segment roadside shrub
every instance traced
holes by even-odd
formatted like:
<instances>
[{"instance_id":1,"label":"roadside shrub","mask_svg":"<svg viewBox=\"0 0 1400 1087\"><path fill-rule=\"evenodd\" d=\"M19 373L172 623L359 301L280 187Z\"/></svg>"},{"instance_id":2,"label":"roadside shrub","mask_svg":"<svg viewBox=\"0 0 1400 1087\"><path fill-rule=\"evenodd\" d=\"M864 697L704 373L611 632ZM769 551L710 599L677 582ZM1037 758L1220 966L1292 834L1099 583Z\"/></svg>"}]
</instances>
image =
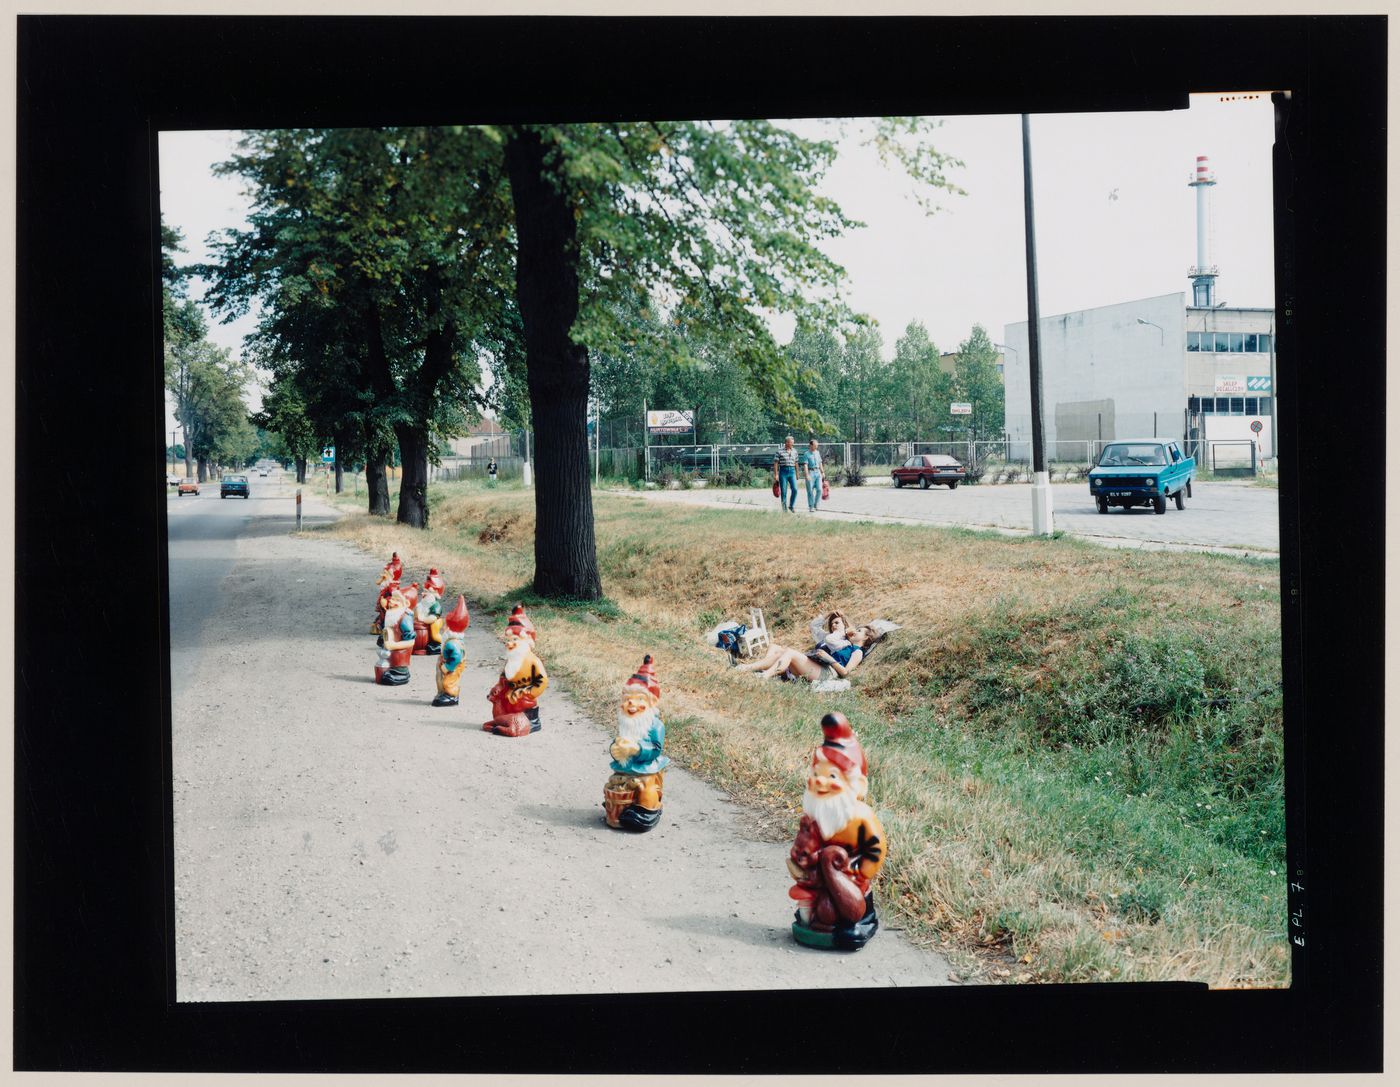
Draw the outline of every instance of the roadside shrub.
<instances>
[{"instance_id":1,"label":"roadside shrub","mask_svg":"<svg viewBox=\"0 0 1400 1087\"><path fill-rule=\"evenodd\" d=\"M1001 472L1000 482L1005 483L1015 483L1019 481L1022 475L1020 467L1015 466L1008 466Z\"/></svg>"},{"instance_id":2,"label":"roadside shrub","mask_svg":"<svg viewBox=\"0 0 1400 1087\"><path fill-rule=\"evenodd\" d=\"M863 486L866 482L866 478L863 467L857 463L849 466L841 470L840 477L841 485L851 487Z\"/></svg>"},{"instance_id":3,"label":"roadside shrub","mask_svg":"<svg viewBox=\"0 0 1400 1087\"><path fill-rule=\"evenodd\" d=\"M986 470L982 464L974 462L966 466L964 482L969 485L974 485L979 483L984 477Z\"/></svg>"}]
</instances>

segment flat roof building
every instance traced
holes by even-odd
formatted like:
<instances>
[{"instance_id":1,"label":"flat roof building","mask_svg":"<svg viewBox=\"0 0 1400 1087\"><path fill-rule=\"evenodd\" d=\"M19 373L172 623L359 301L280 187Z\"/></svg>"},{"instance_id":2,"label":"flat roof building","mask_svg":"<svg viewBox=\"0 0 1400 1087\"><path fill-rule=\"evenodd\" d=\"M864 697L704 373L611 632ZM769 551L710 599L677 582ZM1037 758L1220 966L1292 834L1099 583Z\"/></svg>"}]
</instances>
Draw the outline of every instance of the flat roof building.
<instances>
[{"instance_id":1,"label":"flat roof building","mask_svg":"<svg viewBox=\"0 0 1400 1087\"><path fill-rule=\"evenodd\" d=\"M1156 436L1194 442L1256 441L1260 457L1272 457L1272 394L1274 311L1269 308L1188 305L1185 291L1040 318L1043 423L1049 461L1078 461L1092 455L1096 442L1115 438ZM1006 429L1013 447L1031 440L1028 322L1005 326Z\"/></svg>"}]
</instances>

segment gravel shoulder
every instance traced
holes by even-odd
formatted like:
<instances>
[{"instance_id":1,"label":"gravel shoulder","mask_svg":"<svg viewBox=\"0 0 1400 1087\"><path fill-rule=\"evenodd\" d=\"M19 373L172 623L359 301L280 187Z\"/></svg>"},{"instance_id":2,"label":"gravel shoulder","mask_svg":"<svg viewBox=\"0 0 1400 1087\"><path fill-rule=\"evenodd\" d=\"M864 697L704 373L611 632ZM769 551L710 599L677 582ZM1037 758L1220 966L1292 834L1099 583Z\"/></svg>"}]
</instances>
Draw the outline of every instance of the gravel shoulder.
<instances>
[{"instance_id":1,"label":"gravel shoulder","mask_svg":"<svg viewBox=\"0 0 1400 1087\"><path fill-rule=\"evenodd\" d=\"M740 804L674 765L667 773L663 823L641 837L610 831L601 820L609 730L588 718L555 682L542 700L542 732L510 740L480 731L501 657L495 622L474 608L461 706L434 709L433 657L414 657L410 684L393 689L372 684L374 640L368 633L379 560L338 542L287 534L285 521L258 519L242 538L173 707L173 761L177 1000L184 1001L774 989L948 984L949 964L886 928L860 953L828 953L800 947L791 939L785 843L755 841ZM665 661L657 664L665 711ZM329 512L312 499L308 512Z\"/></svg>"}]
</instances>

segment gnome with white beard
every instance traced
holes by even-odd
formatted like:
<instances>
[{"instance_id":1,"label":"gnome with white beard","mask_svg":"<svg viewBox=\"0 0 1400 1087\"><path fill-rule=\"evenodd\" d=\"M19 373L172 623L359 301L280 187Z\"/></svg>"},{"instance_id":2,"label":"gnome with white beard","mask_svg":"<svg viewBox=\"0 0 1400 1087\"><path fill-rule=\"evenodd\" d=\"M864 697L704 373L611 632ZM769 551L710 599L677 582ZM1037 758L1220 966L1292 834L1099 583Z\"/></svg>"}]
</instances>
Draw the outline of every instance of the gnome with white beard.
<instances>
[{"instance_id":1,"label":"gnome with white beard","mask_svg":"<svg viewBox=\"0 0 1400 1087\"><path fill-rule=\"evenodd\" d=\"M813 751L803 801L803 814L787 865L795 881L788 894L798 903L792 931L797 942L813 947L856 950L864 946L879 928L871 887L889 851L882 825L866 802L868 765L865 755L847 719L837 711L822 717L823 743Z\"/></svg>"},{"instance_id":2,"label":"gnome with white beard","mask_svg":"<svg viewBox=\"0 0 1400 1087\"><path fill-rule=\"evenodd\" d=\"M663 773L670 761L663 753L665 727L657 712L660 695L652 658L648 653L635 674L625 682L617 717L618 733L610 745L612 774L604 786L605 821L613 828L644 832L656 826L661 816L662 786Z\"/></svg>"},{"instance_id":3,"label":"gnome with white beard","mask_svg":"<svg viewBox=\"0 0 1400 1087\"><path fill-rule=\"evenodd\" d=\"M548 686L548 678L542 662L534 650L534 641L527 629L523 609L517 604L508 621L504 637L507 655L500 677L487 696L493 707L493 717L483 725L483 730L504 736L517 737L539 731L540 725L537 699Z\"/></svg>"}]
</instances>

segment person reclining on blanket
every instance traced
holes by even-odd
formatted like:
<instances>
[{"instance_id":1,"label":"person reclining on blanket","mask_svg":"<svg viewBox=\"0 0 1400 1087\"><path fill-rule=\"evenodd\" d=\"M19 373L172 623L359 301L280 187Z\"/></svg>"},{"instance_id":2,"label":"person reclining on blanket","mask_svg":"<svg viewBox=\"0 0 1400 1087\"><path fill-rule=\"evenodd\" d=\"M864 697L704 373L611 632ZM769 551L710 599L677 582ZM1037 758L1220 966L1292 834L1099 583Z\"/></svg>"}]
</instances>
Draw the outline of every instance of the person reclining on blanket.
<instances>
[{"instance_id":1,"label":"person reclining on blanket","mask_svg":"<svg viewBox=\"0 0 1400 1087\"><path fill-rule=\"evenodd\" d=\"M845 646L835 647L826 639L816 649L807 651L774 645L763 658L735 667L740 671L756 671L765 679L781 674L818 683L845 677L858 666L867 651L881 636L868 625L851 629L845 636ZM844 631L844 616L838 624Z\"/></svg>"}]
</instances>

